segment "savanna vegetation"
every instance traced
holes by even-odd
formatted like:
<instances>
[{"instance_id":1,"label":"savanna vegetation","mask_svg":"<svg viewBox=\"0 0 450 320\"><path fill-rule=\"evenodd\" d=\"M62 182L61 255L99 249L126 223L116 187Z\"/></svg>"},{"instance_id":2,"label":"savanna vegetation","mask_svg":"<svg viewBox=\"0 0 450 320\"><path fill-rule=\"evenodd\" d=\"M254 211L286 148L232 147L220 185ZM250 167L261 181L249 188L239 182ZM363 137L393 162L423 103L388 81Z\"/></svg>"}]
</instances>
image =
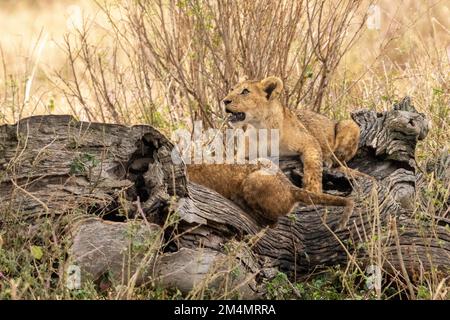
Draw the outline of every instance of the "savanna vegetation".
<instances>
[{"instance_id":1,"label":"savanna vegetation","mask_svg":"<svg viewBox=\"0 0 450 320\"><path fill-rule=\"evenodd\" d=\"M70 114L80 120L126 124L150 124L169 136L178 128L192 128L194 120L202 120L205 126L216 128L221 126L225 117L220 102L230 88L241 78L259 79L269 75L279 76L285 83L282 99L291 108L307 108L337 119L349 117L351 111L363 108L384 111L407 95L412 97L414 106L431 121L432 126L426 139L419 143L416 155L417 168L422 174L413 212L419 221L429 216L449 218L449 181L426 169L449 148L450 134L450 3L440 0L365 1L349 0L220 1L208 0L92 0L64 1L41 0L37 1L0 1L0 124L13 123L24 117L43 114ZM68 290L64 280L64 263L69 242L50 222L31 228L25 218L11 210L1 210L0 215L0 299L114 299L118 298L147 299L208 298L208 293L200 288L186 296L175 290L166 290L151 282L141 287L109 286L105 288L88 282L79 290ZM413 283L401 277L384 279L382 290L375 291L366 286L367 277L352 258L346 265L318 269L294 281L281 272L266 284L268 299L448 299L450 294L449 274L434 272L421 274ZM367 246L373 249L375 258L383 255L383 247L375 233L368 236ZM81 159L82 166L95 160Z\"/></svg>"}]
</instances>

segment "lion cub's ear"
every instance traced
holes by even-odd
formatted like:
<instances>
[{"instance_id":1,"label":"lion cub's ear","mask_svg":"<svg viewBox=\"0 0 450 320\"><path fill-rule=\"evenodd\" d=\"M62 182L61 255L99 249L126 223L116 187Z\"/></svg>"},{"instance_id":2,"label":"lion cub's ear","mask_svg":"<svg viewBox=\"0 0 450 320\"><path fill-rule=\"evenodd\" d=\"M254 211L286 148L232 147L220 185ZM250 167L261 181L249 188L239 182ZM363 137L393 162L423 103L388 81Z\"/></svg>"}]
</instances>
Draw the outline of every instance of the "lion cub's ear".
<instances>
[{"instance_id":1,"label":"lion cub's ear","mask_svg":"<svg viewBox=\"0 0 450 320\"><path fill-rule=\"evenodd\" d=\"M276 99L281 93L283 89L283 83L281 79L277 77L273 76L271 76L261 80L260 84L263 90L266 94L267 99L270 100Z\"/></svg>"}]
</instances>

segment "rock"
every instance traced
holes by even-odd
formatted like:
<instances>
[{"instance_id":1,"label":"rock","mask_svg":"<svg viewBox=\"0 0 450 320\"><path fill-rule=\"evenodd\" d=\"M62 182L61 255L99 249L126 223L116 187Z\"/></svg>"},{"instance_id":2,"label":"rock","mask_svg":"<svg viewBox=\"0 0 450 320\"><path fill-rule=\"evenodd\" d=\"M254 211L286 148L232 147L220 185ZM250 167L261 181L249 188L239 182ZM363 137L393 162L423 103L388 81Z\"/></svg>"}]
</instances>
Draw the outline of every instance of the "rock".
<instances>
[{"instance_id":1,"label":"rock","mask_svg":"<svg viewBox=\"0 0 450 320\"><path fill-rule=\"evenodd\" d=\"M155 257L161 247L162 237L162 228L155 224L146 224L142 222L135 221L125 222L126 223L103 221L99 219L90 219L77 226L74 232L73 243L69 251L69 265L81 267L81 283L87 280L98 281L105 277L115 284L126 284L133 279L137 285L143 282L147 277L151 276L152 265Z\"/></svg>"}]
</instances>

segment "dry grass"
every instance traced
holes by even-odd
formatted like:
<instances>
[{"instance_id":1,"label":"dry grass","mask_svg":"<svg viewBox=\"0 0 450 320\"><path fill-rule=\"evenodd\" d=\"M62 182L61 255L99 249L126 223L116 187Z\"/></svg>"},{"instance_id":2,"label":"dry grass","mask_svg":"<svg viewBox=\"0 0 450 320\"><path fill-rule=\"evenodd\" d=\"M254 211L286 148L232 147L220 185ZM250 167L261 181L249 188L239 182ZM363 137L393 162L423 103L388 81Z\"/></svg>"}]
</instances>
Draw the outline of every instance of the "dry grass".
<instances>
[{"instance_id":1,"label":"dry grass","mask_svg":"<svg viewBox=\"0 0 450 320\"><path fill-rule=\"evenodd\" d=\"M405 95L412 95L414 105L432 121L432 128L427 138L419 145L417 156L419 166L424 167L427 159L435 158L450 142L450 27L448 19L450 7L446 1L380 0L381 16L380 30L369 30L363 22L369 2L343 1L334 2L310 1L251 2L242 0L240 6L224 1L109 1L96 3L88 0L73 1L3 1L0 5L0 59L0 123L11 123L29 115L70 113L80 119L122 123L147 123L155 125L167 134L181 126L191 127L193 120L201 119L213 126L223 117L219 103L226 91L241 77L258 78L271 74L281 76L287 84L284 98L291 108L304 107L318 110L336 118L347 117L349 111L359 108L386 109ZM76 294L68 291L52 276L62 271L53 267L64 259L64 245L56 246L50 240L56 232L52 224L43 224L39 230L43 247L48 249L39 265L28 251L34 240L28 233L15 230L0 231L0 298L109 298L122 297L120 288L105 295L89 285ZM362 266L352 258L349 264L341 268L315 272L305 276L306 280L292 285L282 273L267 285L269 298L386 298L399 297L433 299L448 299L449 281L434 274L426 275L413 284L401 270L390 278L392 282L383 286L383 290L365 291ZM448 209L441 200L449 195L449 186L433 174L424 176L422 184L426 199L418 195L415 208L417 216L430 215L448 216ZM369 260L379 265L384 259L382 230L378 226L376 200L368 204L375 214L372 229L366 231L363 241L369 253ZM143 288L125 288L127 298L178 298L180 293L168 292L150 285ZM204 287L199 286L187 297L204 298ZM18 229L27 225L17 217L1 213L16 223ZM213 275L206 282L215 280Z\"/></svg>"}]
</instances>

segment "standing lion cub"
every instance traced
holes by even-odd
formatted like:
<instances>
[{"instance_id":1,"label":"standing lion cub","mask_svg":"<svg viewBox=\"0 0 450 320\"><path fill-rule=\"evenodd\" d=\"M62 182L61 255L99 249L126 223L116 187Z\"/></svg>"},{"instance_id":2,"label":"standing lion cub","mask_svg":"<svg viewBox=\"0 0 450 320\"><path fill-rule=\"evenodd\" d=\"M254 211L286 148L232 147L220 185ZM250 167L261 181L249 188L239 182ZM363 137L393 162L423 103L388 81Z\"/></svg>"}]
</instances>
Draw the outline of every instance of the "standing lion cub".
<instances>
[{"instance_id":1,"label":"standing lion cub","mask_svg":"<svg viewBox=\"0 0 450 320\"><path fill-rule=\"evenodd\" d=\"M244 81L235 86L223 101L227 112L231 114L229 120L236 126L251 125L257 129L279 129L280 135L280 155L300 155L304 168L303 186L307 190L317 193L322 193L322 170L324 162L327 166L337 165L343 171L358 173L342 167L342 164L353 158L357 151L360 133L359 126L352 120L345 120L338 122L333 121L322 115L314 112L303 110L292 111L281 104L279 96L283 88L283 82L279 78L271 76L261 81Z\"/></svg>"},{"instance_id":2,"label":"standing lion cub","mask_svg":"<svg viewBox=\"0 0 450 320\"><path fill-rule=\"evenodd\" d=\"M192 181L213 189L231 200L238 202L244 201L247 206L261 213L269 220L276 222L279 217L288 214L296 203L331 205L344 206L344 216L341 221L339 228L345 225L353 209L353 201L347 198L322 193L322 169L324 163L330 166L350 160L356 154L360 131L356 123L350 120L345 120L337 123L319 114L307 111L295 113L282 105L279 99L283 86L282 81L276 77L269 77L261 81L244 81L235 86L223 101L226 112L230 114L228 120L237 128L250 125L257 129L279 129L279 140L280 155L299 155L303 163L304 173L302 189L293 185L283 173L278 168L276 174L267 174L267 168L262 164L191 164L187 166L188 177Z\"/></svg>"}]
</instances>

